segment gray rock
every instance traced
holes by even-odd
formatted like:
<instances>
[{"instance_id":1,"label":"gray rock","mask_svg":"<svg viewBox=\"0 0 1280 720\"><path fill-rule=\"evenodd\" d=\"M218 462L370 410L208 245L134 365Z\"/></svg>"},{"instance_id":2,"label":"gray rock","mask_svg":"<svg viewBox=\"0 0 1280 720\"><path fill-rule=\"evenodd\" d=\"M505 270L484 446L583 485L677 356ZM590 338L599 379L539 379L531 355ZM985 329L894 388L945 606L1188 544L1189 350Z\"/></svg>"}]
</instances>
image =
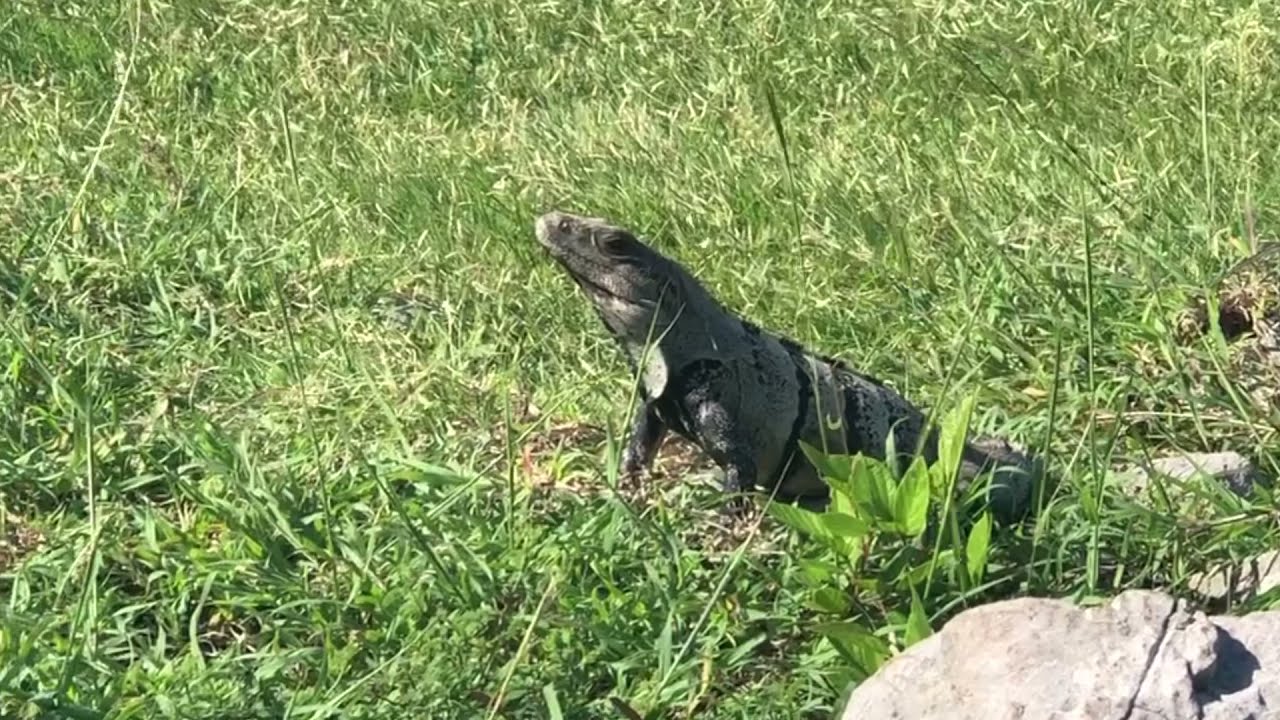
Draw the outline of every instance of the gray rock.
<instances>
[{"instance_id":1,"label":"gray rock","mask_svg":"<svg viewBox=\"0 0 1280 720\"><path fill-rule=\"evenodd\" d=\"M1181 602L1156 591L1130 590L1102 606L1082 609L1065 600L1024 598L994 603L961 613L932 636L896 656L853 692L840 716L844 720L990 720L1007 718L1114 720L1201 718L1209 720L1280 718L1280 610L1236 618L1189 611Z\"/></svg>"},{"instance_id":2,"label":"gray rock","mask_svg":"<svg viewBox=\"0 0 1280 720\"><path fill-rule=\"evenodd\" d=\"M1280 586L1280 551L1269 551L1238 562L1225 563L1209 572L1193 575L1189 582L1190 589L1206 602L1219 606L1227 606L1267 592Z\"/></svg>"},{"instance_id":3,"label":"gray rock","mask_svg":"<svg viewBox=\"0 0 1280 720\"><path fill-rule=\"evenodd\" d=\"M1124 486L1135 495L1146 491L1150 486L1154 477L1158 476L1180 485L1193 481L1198 472L1215 478L1238 496L1247 497L1256 485L1270 483L1271 479L1247 458L1238 453L1227 451L1210 453L1190 453L1158 457L1148 463L1131 465L1121 468L1119 474L1124 477Z\"/></svg>"}]
</instances>

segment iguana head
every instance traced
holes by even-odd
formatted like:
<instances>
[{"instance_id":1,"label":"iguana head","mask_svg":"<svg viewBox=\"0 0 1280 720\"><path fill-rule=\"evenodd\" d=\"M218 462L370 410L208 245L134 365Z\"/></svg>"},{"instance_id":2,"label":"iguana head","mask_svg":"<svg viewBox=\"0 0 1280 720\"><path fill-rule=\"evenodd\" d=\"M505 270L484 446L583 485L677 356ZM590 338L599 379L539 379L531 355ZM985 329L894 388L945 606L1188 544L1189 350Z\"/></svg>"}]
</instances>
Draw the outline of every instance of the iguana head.
<instances>
[{"instance_id":1,"label":"iguana head","mask_svg":"<svg viewBox=\"0 0 1280 720\"><path fill-rule=\"evenodd\" d=\"M554 211L540 216L535 223L535 232L540 243L568 273L593 303L604 322L617 337L633 347L644 345L647 339L662 334L679 311L688 287L682 270L672 261L638 240L630 231L601 219Z\"/></svg>"}]
</instances>

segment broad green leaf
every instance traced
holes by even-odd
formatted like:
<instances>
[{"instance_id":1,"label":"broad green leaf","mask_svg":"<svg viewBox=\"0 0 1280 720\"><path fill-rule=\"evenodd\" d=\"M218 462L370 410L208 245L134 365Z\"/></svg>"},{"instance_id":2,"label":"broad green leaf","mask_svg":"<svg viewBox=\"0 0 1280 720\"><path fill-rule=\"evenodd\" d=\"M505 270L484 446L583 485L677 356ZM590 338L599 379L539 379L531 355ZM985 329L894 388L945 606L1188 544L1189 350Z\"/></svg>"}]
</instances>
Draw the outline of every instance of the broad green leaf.
<instances>
[{"instance_id":1,"label":"broad green leaf","mask_svg":"<svg viewBox=\"0 0 1280 720\"><path fill-rule=\"evenodd\" d=\"M850 664L859 681L871 676L890 655L890 650L886 641L872 634L857 624L850 622L819 623L815 629L829 640L836 649Z\"/></svg>"},{"instance_id":2,"label":"broad green leaf","mask_svg":"<svg viewBox=\"0 0 1280 720\"><path fill-rule=\"evenodd\" d=\"M850 478L838 478L824 477L823 479L831 490L831 497L828 509L831 511L855 517L859 517L859 512L853 500L854 486Z\"/></svg>"},{"instance_id":3,"label":"broad green leaf","mask_svg":"<svg viewBox=\"0 0 1280 720\"><path fill-rule=\"evenodd\" d=\"M833 479L838 481L850 479L850 471L851 457L847 455L828 454L824 453L818 448L800 440L799 444L805 456L824 478ZM793 458L792 463L800 462L800 458Z\"/></svg>"},{"instance_id":4,"label":"broad green leaf","mask_svg":"<svg viewBox=\"0 0 1280 720\"><path fill-rule=\"evenodd\" d=\"M855 577L852 581L853 587L862 593L873 595L882 595L887 591L884 584L878 578L870 576L864 576L862 577Z\"/></svg>"},{"instance_id":5,"label":"broad green leaf","mask_svg":"<svg viewBox=\"0 0 1280 720\"><path fill-rule=\"evenodd\" d=\"M910 614L907 621L904 643L904 648L909 647L934 633L930 625L922 603L913 585L911 589L912 599Z\"/></svg>"},{"instance_id":6,"label":"broad green leaf","mask_svg":"<svg viewBox=\"0 0 1280 720\"><path fill-rule=\"evenodd\" d=\"M855 517L859 514L853 499L852 485L849 483L841 483L837 486L836 484L830 484L832 489L831 496L831 501L829 507L831 511Z\"/></svg>"},{"instance_id":7,"label":"broad green leaf","mask_svg":"<svg viewBox=\"0 0 1280 720\"><path fill-rule=\"evenodd\" d=\"M896 491L894 502L894 515L899 531L908 537L915 538L923 532L926 526L930 492L930 482L928 469L923 459L917 456L908 469Z\"/></svg>"},{"instance_id":8,"label":"broad green leaf","mask_svg":"<svg viewBox=\"0 0 1280 720\"><path fill-rule=\"evenodd\" d=\"M860 539L868 533L871 529L868 523L852 516L842 513L829 511L819 515L820 521L832 535L852 540Z\"/></svg>"},{"instance_id":9,"label":"broad green leaf","mask_svg":"<svg viewBox=\"0 0 1280 720\"><path fill-rule=\"evenodd\" d=\"M824 514L813 512L797 506L784 503L773 503L768 506L768 511L772 516L791 528L814 539L843 554L847 554L850 550L850 545L854 544L847 541L840 535L832 530L823 519Z\"/></svg>"},{"instance_id":10,"label":"broad green leaf","mask_svg":"<svg viewBox=\"0 0 1280 720\"><path fill-rule=\"evenodd\" d=\"M849 595L832 587L823 587L814 592L811 598L811 605L819 611L838 615L843 615L847 613L850 607Z\"/></svg>"},{"instance_id":11,"label":"broad green leaf","mask_svg":"<svg viewBox=\"0 0 1280 720\"><path fill-rule=\"evenodd\" d=\"M894 510L895 481L889 469L884 463L864 455L854 456L852 471L852 498L860 513L877 526L893 528L896 524Z\"/></svg>"},{"instance_id":12,"label":"broad green leaf","mask_svg":"<svg viewBox=\"0 0 1280 720\"><path fill-rule=\"evenodd\" d=\"M834 537L825 524L821 521L821 514L791 504L774 502L768 506L768 512L775 518L791 528L812 537L825 540Z\"/></svg>"},{"instance_id":13,"label":"broad green leaf","mask_svg":"<svg viewBox=\"0 0 1280 720\"><path fill-rule=\"evenodd\" d=\"M967 539L965 552L967 571L972 582L976 584L980 582L985 571L989 548L992 520L990 512L984 512L982 516L974 526Z\"/></svg>"},{"instance_id":14,"label":"broad green leaf","mask_svg":"<svg viewBox=\"0 0 1280 720\"><path fill-rule=\"evenodd\" d=\"M885 615L884 624L891 626L905 626L908 620L908 615L898 608L887 609Z\"/></svg>"},{"instance_id":15,"label":"broad green leaf","mask_svg":"<svg viewBox=\"0 0 1280 720\"><path fill-rule=\"evenodd\" d=\"M939 458L934 467L936 473L940 473L939 484L949 492L961 463L966 442L968 429L977 395L971 394L964 399L959 406L948 412L941 425L939 443Z\"/></svg>"},{"instance_id":16,"label":"broad green leaf","mask_svg":"<svg viewBox=\"0 0 1280 720\"><path fill-rule=\"evenodd\" d=\"M805 559L798 562L799 570L799 576L804 583L816 586L828 582L840 570L834 563L826 561Z\"/></svg>"},{"instance_id":17,"label":"broad green leaf","mask_svg":"<svg viewBox=\"0 0 1280 720\"><path fill-rule=\"evenodd\" d=\"M563 713L553 683L548 683L542 687L542 694L547 707L547 716L549 720L563 720Z\"/></svg>"},{"instance_id":18,"label":"broad green leaf","mask_svg":"<svg viewBox=\"0 0 1280 720\"><path fill-rule=\"evenodd\" d=\"M852 540L841 540L842 546L837 548L845 557L850 566L856 566L862 558L867 548L865 535L863 538Z\"/></svg>"}]
</instances>

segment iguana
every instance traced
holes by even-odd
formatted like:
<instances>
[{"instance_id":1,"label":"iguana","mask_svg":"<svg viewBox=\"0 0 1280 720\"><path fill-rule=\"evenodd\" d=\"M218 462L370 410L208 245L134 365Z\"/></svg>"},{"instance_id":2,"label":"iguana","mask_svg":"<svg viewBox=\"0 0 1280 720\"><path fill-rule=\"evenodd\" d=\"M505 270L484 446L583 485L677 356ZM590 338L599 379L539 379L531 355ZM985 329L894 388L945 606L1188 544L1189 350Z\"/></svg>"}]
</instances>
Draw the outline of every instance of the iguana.
<instances>
[{"instance_id":1,"label":"iguana","mask_svg":"<svg viewBox=\"0 0 1280 720\"><path fill-rule=\"evenodd\" d=\"M723 471L723 490L740 499L725 505L731 515L743 510L742 490L775 489L781 499L825 498L829 489L799 447L801 440L830 454L859 454L884 459L891 432L895 453L909 459L918 448L930 464L938 457L939 432L927 426L924 413L886 384L834 358L812 352L787 337L766 330L726 309L681 265L642 242L632 231L601 218L551 211L535 220L535 235L542 246L577 284L621 349L639 384L641 399L632 421L621 460L621 474L632 479L648 468L669 429L698 445ZM972 441L964 448L960 488L983 470L995 470L989 499L996 519L1010 522L1026 512L1039 463L1002 440Z\"/></svg>"}]
</instances>

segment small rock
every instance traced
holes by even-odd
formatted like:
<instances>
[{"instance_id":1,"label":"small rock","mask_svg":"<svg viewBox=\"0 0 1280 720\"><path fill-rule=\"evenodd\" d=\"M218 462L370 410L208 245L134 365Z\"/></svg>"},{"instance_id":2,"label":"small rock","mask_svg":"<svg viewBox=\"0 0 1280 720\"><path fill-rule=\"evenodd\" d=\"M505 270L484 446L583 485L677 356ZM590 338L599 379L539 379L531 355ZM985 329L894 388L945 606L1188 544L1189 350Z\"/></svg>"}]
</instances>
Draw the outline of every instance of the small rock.
<instances>
[{"instance_id":1,"label":"small rock","mask_svg":"<svg viewBox=\"0 0 1280 720\"><path fill-rule=\"evenodd\" d=\"M960 613L935 634L890 660L853 692L840 716L844 720L948 720L1034 718L1106 720L1171 718L1244 719L1280 718L1280 611L1262 612L1239 618L1206 615L1188 610L1182 602L1157 591L1128 590L1101 607L1080 608L1065 600L1022 598L989 604Z\"/></svg>"},{"instance_id":2,"label":"small rock","mask_svg":"<svg viewBox=\"0 0 1280 720\"><path fill-rule=\"evenodd\" d=\"M1260 595L1280 586L1280 551L1269 551L1238 562L1228 562L1209 572L1192 575L1189 583L1191 590L1206 602L1218 607L1224 607Z\"/></svg>"},{"instance_id":3,"label":"small rock","mask_svg":"<svg viewBox=\"0 0 1280 720\"><path fill-rule=\"evenodd\" d=\"M1126 489L1136 495L1145 492L1149 487L1153 477L1159 476L1180 485L1192 481L1199 472L1219 480L1231 491L1241 497L1247 497L1256 485L1269 485L1272 480L1247 458L1238 453L1227 451L1211 453L1189 453L1181 455L1172 455L1156 458L1146 465L1130 465L1120 469L1119 474L1124 477Z\"/></svg>"}]
</instances>

